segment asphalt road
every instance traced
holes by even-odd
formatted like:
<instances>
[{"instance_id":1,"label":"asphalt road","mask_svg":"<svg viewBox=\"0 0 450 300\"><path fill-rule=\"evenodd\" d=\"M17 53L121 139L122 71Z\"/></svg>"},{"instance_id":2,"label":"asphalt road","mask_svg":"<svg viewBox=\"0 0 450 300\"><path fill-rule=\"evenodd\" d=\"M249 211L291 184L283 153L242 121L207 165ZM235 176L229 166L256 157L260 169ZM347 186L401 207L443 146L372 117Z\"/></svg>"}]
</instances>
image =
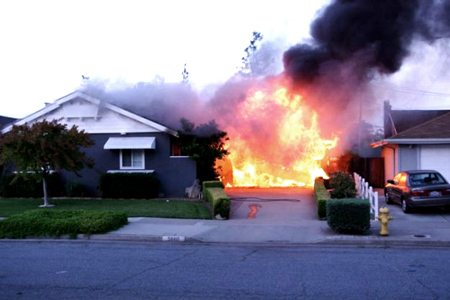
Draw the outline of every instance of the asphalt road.
<instances>
[{"instance_id":1,"label":"asphalt road","mask_svg":"<svg viewBox=\"0 0 450 300\"><path fill-rule=\"evenodd\" d=\"M23 241L0 241L0 299L378 299L450 299L450 251L446 249L432 249L329 247L309 247L213 244L137 243L70 241L48 241L43 242Z\"/></svg>"}]
</instances>

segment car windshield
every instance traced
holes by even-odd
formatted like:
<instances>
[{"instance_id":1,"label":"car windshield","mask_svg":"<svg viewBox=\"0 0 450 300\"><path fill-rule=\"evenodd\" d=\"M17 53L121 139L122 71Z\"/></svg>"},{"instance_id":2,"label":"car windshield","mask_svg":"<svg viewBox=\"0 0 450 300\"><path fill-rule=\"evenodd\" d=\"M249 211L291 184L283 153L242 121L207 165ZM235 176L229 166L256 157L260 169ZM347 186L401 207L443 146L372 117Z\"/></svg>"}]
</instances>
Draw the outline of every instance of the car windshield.
<instances>
[{"instance_id":1,"label":"car windshield","mask_svg":"<svg viewBox=\"0 0 450 300\"><path fill-rule=\"evenodd\" d=\"M422 173L410 174L409 176L409 180L410 186L419 186L432 185L445 184L446 182L444 178L438 173L432 173L426 172L428 173Z\"/></svg>"}]
</instances>

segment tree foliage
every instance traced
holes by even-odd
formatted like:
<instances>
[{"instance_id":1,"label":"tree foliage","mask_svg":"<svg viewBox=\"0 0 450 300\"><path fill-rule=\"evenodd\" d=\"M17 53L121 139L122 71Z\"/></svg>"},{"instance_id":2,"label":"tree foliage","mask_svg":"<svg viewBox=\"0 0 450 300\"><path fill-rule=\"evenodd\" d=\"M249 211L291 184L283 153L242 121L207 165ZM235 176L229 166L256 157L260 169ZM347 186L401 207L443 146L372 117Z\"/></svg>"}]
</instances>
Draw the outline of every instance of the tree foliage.
<instances>
[{"instance_id":1,"label":"tree foliage","mask_svg":"<svg viewBox=\"0 0 450 300\"><path fill-rule=\"evenodd\" d=\"M182 83L186 85L189 85L189 72L187 71L186 64L184 64L184 69L182 73L182 77L183 77Z\"/></svg>"},{"instance_id":2,"label":"tree foliage","mask_svg":"<svg viewBox=\"0 0 450 300\"><path fill-rule=\"evenodd\" d=\"M230 153L225 148L225 142L228 140L227 133L219 129L217 123L213 120L205 124L201 124L197 126L189 120L182 118L180 121L183 129L179 132L182 153L189 156L197 162L197 175L201 182L209 180L213 180L217 179L218 175L215 169L216 160L223 158Z\"/></svg>"},{"instance_id":3,"label":"tree foliage","mask_svg":"<svg viewBox=\"0 0 450 300\"><path fill-rule=\"evenodd\" d=\"M252 40L250 42L249 46L245 48L245 50L246 56L242 57L242 65L239 72L242 76L247 77L251 77L252 75L251 60L252 55L256 52L257 48L257 44L263 39L263 35L259 32L254 31Z\"/></svg>"},{"instance_id":4,"label":"tree foliage","mask_svg":"<svg viewBox=\"0 0 450 300\"><path fill-rule=\"evenodd\" d=\"M13 163L17 172L17 176L31 176L38 180L43 182L44 196L44 206L48 206L47 187L47 177L53 171L58 171L65 170L76 173L86 166L92 167L94 162L81 151L81 147L91 147L94 143L86 132L78 130L77 126L72 126L69 130L65 124L61 124L56 120L50 121L44 120L32 124L16 125L8 132L0 138L0 162L5 163Z\"/></svg>"}]
</instances>

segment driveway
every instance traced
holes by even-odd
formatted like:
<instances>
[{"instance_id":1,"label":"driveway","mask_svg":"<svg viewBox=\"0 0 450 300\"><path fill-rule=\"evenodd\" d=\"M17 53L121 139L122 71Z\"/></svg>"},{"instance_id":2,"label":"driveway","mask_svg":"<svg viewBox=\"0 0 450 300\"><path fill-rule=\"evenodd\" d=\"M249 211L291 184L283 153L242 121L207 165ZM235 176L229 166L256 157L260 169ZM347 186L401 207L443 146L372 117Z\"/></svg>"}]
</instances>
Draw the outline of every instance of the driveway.
<instances>
[{"instance_id":1,"label":"driveway","mask_svg":"<svg viewBox=\"0 0 450 300\"><path fill-rule=\"evenodd\" d=\"M311 189L303 188L272 188L268 189L260 188L227 188L226 192L231 201L231 212L230 219L235 220L248 220L252 219L252 223L268 223L289 224L300 221L312 221L317 220L316 208Z\"/></svg>"}]
</instances>

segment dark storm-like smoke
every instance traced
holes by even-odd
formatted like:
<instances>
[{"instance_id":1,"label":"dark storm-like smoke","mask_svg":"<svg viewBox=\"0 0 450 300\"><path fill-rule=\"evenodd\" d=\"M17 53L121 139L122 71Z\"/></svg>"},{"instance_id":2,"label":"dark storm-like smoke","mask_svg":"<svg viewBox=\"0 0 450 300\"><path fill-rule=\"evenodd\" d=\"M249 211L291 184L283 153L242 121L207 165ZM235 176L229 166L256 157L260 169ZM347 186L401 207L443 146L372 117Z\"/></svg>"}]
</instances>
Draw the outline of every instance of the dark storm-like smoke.
<instances>
[{"instance_id":1,"label":"dark storm-like smoke","mask_svg":"<svg viewBox=\"0 0 450 300\"><path fill-rule=\"evenodd\" d=\"M399 71L403 61L408 55L412 41L417 38L432 42L441 37L449 37L450 17L450 0L335 0L325 8L311 25L310 32L314 40L312 44L299 44L286 51L283 58L285 73L297 83L310 83L327 74L333 73L332 69L342 71L342 65L351 66L352 79L364 81L368 74L375 71L381 74L389 74Z\"/></svg>"}]
</instances>

